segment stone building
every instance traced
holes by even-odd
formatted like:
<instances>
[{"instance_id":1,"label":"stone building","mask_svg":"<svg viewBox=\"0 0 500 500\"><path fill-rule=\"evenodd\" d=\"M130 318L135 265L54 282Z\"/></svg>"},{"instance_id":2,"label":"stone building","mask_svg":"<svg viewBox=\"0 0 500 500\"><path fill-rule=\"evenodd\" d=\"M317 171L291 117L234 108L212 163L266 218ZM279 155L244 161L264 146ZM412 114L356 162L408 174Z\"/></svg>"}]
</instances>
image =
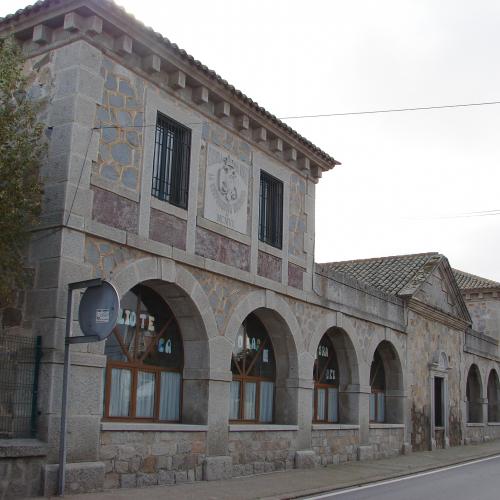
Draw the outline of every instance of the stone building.
<instances>
[{"instance_id":1,"label":"stone building","mask_svg":"<svg viewBox=\"0 0 500 500\"><path fill-rule=\"evenodd\" d=\"M45 191L42 223L32 238L29 259L35 275L32 289L21 295L7 330L18 336L41 336L43 349L37 408L37 439L0 441L0 466L4 474L3 489L19 496L54 492L58 458L61 382L68 283L102 276L115 286L122 300L118 326L106 342L73 346L68 429L68 490L72 492L207 480L398 454L496 437L496 417L483 382L493 376L497 388L498 331L493 321L477 321L488 307L474 306L458 284L446 258L435 253L326 264L314 264L315 187L322 173L340 164L161 35L147 28L108 0L44 0L0 21L0 37L12 33L26 53L31 98L39 102L47 128L48 158L42 169Z\"/></svg>"}]
</instances>

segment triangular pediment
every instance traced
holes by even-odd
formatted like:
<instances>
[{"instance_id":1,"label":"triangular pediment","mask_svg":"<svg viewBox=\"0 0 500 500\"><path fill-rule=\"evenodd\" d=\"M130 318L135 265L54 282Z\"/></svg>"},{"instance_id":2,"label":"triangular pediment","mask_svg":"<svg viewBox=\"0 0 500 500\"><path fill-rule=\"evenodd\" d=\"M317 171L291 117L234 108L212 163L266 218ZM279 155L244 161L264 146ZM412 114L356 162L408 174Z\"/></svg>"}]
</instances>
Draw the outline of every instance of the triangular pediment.
<instances>
[{"instance_id":1,"label":"triangular pediment","mask_svg":"<svg viewBox=\"0 0 500 500\"><path fill-rule=\"evenodd\" d=\"M429 271L424 280L423 279L413 294L413 299L423 303L439 311L463 320L469 322L471 321L470 316L447 259L443 256L436 264L433 269Z\"/></svg>"}]
</instances>

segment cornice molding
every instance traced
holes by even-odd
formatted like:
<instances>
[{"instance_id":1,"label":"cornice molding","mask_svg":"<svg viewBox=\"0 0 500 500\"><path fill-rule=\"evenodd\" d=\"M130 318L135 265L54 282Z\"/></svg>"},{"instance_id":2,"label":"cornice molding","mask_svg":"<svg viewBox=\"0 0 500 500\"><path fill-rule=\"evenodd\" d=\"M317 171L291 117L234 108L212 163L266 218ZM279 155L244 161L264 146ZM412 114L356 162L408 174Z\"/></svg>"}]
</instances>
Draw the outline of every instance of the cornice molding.
<instances>
[{"instance_id":1,"label":"cornice molding","mask_svg":"<svg viewBox=\"0 0 500 500\"><path fill-rule=\"evenodd\" d=\"M450 327L458 330L465 331L470 326L468 322L464 320L451 315L443 311L439 310L420 301L412 298L408 299L408 308L426 318L433 320Z\"/></svg>"}]
</instances>

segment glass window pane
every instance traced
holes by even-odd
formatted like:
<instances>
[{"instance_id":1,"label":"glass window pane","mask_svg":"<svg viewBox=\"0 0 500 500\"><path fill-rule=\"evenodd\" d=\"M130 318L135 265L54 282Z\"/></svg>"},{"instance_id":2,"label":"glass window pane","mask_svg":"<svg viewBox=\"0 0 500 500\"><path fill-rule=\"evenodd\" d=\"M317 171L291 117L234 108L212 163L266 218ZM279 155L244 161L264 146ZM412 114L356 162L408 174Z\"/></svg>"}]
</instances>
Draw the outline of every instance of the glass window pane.
<instances>
[{"instance_id":1,"label":"glass window pane","mask_svg":"<svg viewBox=\"0 0 500 500\"><path fill-rule=\"evenodd\" d=\"M137 383L136 412L136 417L153 418L154 408L155 380L155 374L150 372L138 372Z\"/></svg>"},{"instance_id":2,"label":"glass window pane","mask_svg":"<svg viewBox=\"0 0 500 500\"><path fill-rule=\"evenodd\" d=\"M110 416L119 417L128 417L130 413L130 398L131 378L131 374L130 370L113 368L111 371L111 380L109 414Z\"/></svg>"},{"instance_id":3,"label":"glass window pane","mask_svg":"<svg viewBox=\"0 0 500 500\"><path fill-rule=\"evenodd\" d=\"M245 397L244 395L244 420L255 420L256 416L256 410L255 406L256 402L256 382L248 382L244 384Z\"/></svg>"},{"instance_id":4,"label":"glass window pane","mask_svg":"<svg viewBox=\"0 0 500 500\"><path fill-rule=\"evenodd\" d=\"M272 422L273 418L273 411L274 389L274 384L275 383L271 382L264 381L260 383L260 414L259 418L260 422Z\"/></svg>"},{"instance_id":5,"label":"glass window pane","mask_svg":"<svg viewBox=\"0 0 500 500\"><path fill-rule=\"evenodd\" d=\"M380 422L384 422L385 420L385 397L384 393L377 393L377 421Z\"/></svg>"},{"instance_id":6,"label":"glass window pane","mask_svg":"<svg viewBox=\"0 0 500 500\"><path fill-rule=\"evenodd\" d=\"M326 393L325 389L321 388L317 388L317 420L325 420L326 415L325 414L325 399Z\"/></svg>"},{"instance_id":7,"label":"glass window pane","mask_svg":"<svg viewBox=\"0 0 500 500\"><path fill-rule=\"evenodd\" d=\"M229 418L232 420L236 420L240 418L239 410L240 406L240 387L241 385L239 381L232 381L230 385L230 401Z\"/></svg>"},{"instance_id":8,"label":"glass window pane","mask_svg":"<svg viewBox=\"0 0 500 500\"><path fill-rule=\"evenodd\" d=\"M338 388L328 388L328 422L338 422Z\"/></svg>"},{"instance_id":9,"label":"glass window pane","mask_svg":"<svg viewBox=\"0 0 500 500\"><path fill-rule=\"evenodd\" d=\"M180 404L181 382L181 374L177 372L161 372L160 399L160 405L159 416L160 420L177 421L180 419Z\"/></svg>"},{"instance_id":10,"label":"glass window pane","mask_svg":"<svg viewBox=\"0 0 500 500\"><path fill-rule=\"evenodd\" d=\"M370 421L374 421L376 416L376 394L372 393L371 393L369 397L369 417Z\"/></svg>"}]
</instances>

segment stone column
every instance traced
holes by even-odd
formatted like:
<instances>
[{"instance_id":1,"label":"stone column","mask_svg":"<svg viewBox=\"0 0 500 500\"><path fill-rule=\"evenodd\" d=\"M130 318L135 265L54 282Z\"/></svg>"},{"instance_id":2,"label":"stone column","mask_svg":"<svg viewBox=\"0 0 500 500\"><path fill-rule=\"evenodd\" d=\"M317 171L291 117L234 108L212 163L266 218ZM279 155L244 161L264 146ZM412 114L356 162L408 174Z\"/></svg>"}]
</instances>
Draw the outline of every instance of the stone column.
<instances>
[{"instance_id":1,"label":"stone column","mask_svg":"<svg viewBox=\"0 0 500 500\"><path fill-rule=\"evenodd\" d=\"M298 428L296 441L297 450L295 454L295 468L310 468L314 467L318 464L319 460L312 449L312 429L313 407L313 389L314 387L312 379L297 379L295 383L294 389L297 395L297 407L298 405L297 422Z\"/></svg>"},{"instance_id":2,"label":"stone column","mask_svg":"<svg viewBox=\"0 0 500 500\"><path fill-rule=\"evenodd\" d=\"M227 373L227 377L213 378L208 381L208 415L207 422L208 426L207 441L207 457L204 464L203 476L205 480L213 480L228 479L232 477L232 458L229 454L228 450L229 428L229 400L230 382L232 378L231 373Z\"/></svg>"},{"instance_id":3,"label":"stone column","mask_svg":"<svg viewBox=\"0 0 500 500\"><path fill-rule=\"evenodd\" d=\"M359 391L359 438L360 442L359 447L358 459L363 460L373 458L373 451L369 441L369 401L371 390L371 386L360 386Z\"/></svg>"}]
</instances>

